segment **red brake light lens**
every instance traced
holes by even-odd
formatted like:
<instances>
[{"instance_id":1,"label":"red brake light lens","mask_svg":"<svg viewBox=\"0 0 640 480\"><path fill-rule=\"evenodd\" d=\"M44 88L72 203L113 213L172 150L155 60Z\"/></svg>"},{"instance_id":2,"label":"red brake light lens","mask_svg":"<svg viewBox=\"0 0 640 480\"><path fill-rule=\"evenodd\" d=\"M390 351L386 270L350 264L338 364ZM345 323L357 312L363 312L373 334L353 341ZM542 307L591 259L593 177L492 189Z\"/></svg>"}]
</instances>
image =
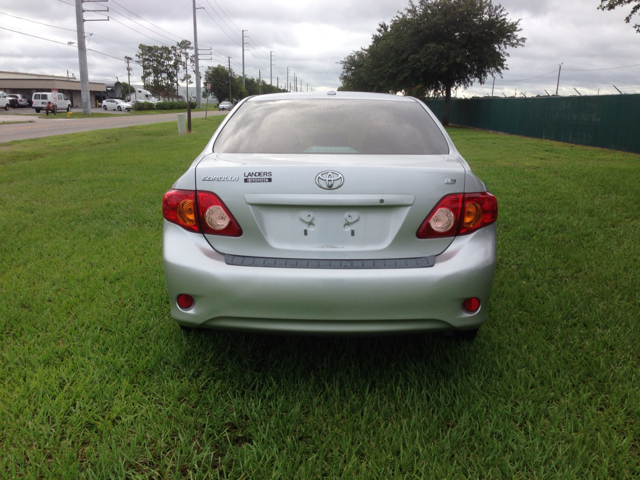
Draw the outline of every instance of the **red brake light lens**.
<instances>
[{"instance_id":1,"label":"red brake light lens","mask_svg":"<svg viewBox=\"0 0 640 480\"><path fill-rule=\"evenodd\" d=\"M170 190L165 195L163 199L163 216L166 220L179 225L187 230L195 232L199 232L198 224L196 215L195 200L195 192L186 190Z\"/></svg>"},{"instance_id":2,"label":"red brake light lens","mask_svg":"<svg viewBox=\"0 0 640 480\"><path fill-rule=\"evenodd\" d=\"M460 193L448 195L442 198L429 214L418 230L417 237L421 239L449 237L457 235L469 234L496 221L497 217L497 201L494 195L487 192L464 194Z\"/></svg>"},{"instance_id":3,"label":"red brake light lens","mask_svg":"<svg viewBox=\"0 0 640 480\"><path fill-rule=\"evenodd\" d=\"M197 192L189 190L169 190L163 198L163 217L167 220L180 226L189 231L208 234L238 237L242 235L242 229L219 197L211 192Z\"/></svg>"}]
</instances>

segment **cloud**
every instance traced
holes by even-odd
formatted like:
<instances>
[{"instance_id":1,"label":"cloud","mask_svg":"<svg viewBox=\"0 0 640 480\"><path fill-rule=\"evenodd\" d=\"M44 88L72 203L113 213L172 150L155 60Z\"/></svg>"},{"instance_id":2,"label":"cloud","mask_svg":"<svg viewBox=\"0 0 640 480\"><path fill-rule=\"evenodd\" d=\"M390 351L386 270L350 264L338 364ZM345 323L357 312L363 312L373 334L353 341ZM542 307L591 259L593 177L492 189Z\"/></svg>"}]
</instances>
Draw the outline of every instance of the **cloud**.
<instances>
[{"instance_id":1,"label":"cloud","mask_svg":"<svg viewBox=\"0 0 640 480\"><path fill-rule=\"evenodd\" d=\"M241 29L247 30L248 50L245 54L245 70L249 76L257 77L259 70L268 79L271 66L274 82L284 83L289 66L290 81L294 72L316 90L338 88L341 69L338 62L353 51L368 46L379 23L388 21L407 6L408 2L396 0L328 0L324 2L276 0L267 3L255 0L232 3L228 0L197 0L197 5L205 9L197 11L199 45L212 48L212 60L201 61L202 72L210 65L227 64L229 56L236 74L242 71ZM603 69L640 63L640 35L622 21L627 11L604 12L597 10L598 0L535 0L501 0L511 19L521 19L522 35L527 38L526 46L509 51L508 70L496 83L496 91L514 94L514 90L536 94L555 88L558 64L563 63L561 85L569 94L574 87L594 92L617 85L640 91L637 79L640 67L610 70ZM124 56L134 57L139 44L171 45L183 38L193 39L192 3L188 0L135 0L111 0L106 4L110 9L108 22L85 22L86 32L95 34L89 40L88 62L91 81L113 81L126 75ZM0 70L66 75L67 70L78 75L77 49L68 46L67 41L76 41L74 0L22 0L18 2L3 0L0 6L0 26L62 43L58 44L0 29L0 42L3 46ZM485 86L474 85L466 95L491 93L490 78ZM133 72L135 83L140 81L141 69L136 65ZM95 3L84 8L102 9ZM2 14L8 14L26 19L22 20ZM269 52L274 52L272 66ZM97 18L99 14L85 14Z\"/></svg>"}]
</instances>

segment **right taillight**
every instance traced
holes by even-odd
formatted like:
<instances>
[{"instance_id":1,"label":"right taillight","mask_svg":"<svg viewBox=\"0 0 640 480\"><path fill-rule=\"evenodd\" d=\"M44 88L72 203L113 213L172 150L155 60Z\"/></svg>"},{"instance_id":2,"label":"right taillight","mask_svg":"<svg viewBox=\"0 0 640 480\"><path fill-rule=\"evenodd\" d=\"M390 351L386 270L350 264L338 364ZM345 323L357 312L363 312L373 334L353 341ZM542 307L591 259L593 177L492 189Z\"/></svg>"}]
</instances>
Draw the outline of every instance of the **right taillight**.
<instances>
[{"instance_id":1,"label":"right taillight","mask_svg":"<svg viewBox=\"0 0 640 480\"><path fill-rule=\"evenodd\" d=\"M468 234L495 222L497 218L497 201L494 195L487 192L480 193L454 194L443 197L424 220L417 232L417 237L421 239L449 237Z\"/></svg>"}]
</instances>

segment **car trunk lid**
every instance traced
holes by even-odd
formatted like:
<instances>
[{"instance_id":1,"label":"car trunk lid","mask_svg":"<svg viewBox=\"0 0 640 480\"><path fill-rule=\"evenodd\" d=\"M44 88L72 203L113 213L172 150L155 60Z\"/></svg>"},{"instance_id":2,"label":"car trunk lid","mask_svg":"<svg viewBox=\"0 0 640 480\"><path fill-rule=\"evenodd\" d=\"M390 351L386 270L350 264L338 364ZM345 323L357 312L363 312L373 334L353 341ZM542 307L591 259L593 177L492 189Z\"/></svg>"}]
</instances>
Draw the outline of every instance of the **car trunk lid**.
<instances>
[{"instance_id":1,"label":"car trunk lid","mask_svg":"<svg viewBox=\"0 0 640 480\"><path fill-rule=\"evenodd\" d=\"M417 239L416 231L434 206L444 195L463 191L465 170L458 159L450 155L308 155L209 154L196 167L196 188L201 191L209 191L218 195L241 226L244 235L234 238L215 235L205 235L212 247L222 253L241 256L300 259L390 259L424 257L439 254L447 248L453 238Z\"/></svg>"}]
</instances>

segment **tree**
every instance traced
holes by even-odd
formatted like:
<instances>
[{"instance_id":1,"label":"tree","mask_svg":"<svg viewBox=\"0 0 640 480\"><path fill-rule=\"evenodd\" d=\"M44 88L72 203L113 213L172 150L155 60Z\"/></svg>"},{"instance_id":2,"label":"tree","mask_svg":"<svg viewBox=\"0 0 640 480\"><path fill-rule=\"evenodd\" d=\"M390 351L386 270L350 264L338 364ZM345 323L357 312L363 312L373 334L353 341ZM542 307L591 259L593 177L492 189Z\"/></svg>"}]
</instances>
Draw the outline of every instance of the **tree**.
<instances>
[{"instance_id":1,"label":"tree","mask_svg":"<svg viewBox=\"0 0 640 480\"><path fill-rule=\"evenodd\" d=\"M357 68L364 68L365 85L372 84L381 91L402 92L418 96L445 94L443 124L448 125L452 90L461 87L470 87L476 80L482 85L489 76L500 75L506 68L507 48L523 46L526 39L519 37L519 21L510 21L504 8L499 5L493 5L490 0L420 0L416 3L410 2L404 13L399 13L389 24L381 23L369 46L359 58L346 58L343 64L343 74L350 81L364 78Z\"/></svg>"},{"instance_id":2,"label":"tree","mask_svg":"<svg viewBox=\"0 0 640 480\"><path fill-rule=\"evenodd\" d=\"M620 6L630 5L635 3L629 14L625 19L625 23L630 23L632 17L635 15L640 13L640 0L601 0L600 4L601 5L597 8L603 11L610 11L615 9ZM634 27L637 33L640 33L640 24L635 24Z\"/></svg>"},{"instance_id":3,"label":"tree","mask_svg":"<svg viewBox=\"0 0 640 480\"><path fill-rule=\"evenodd\" d=\"M180 74L181 70L185 70L185 52L192 49L190 40L183 40L172 47L162 46L151 46L140 44L136 54L137 62L143 69L142 79L145 87L153 93L166 92L178 93L178 86L180 81L190 80L186 77L180 78ZM188 55L189 70L193 71L195 60L194 55Z\"/></svg>"},{"instance_id":4,"label":"tree","mask_svg":"<svg viewBox=\"0 0 640 480\"><path fill-rule=\"evenodd\" d=\"M122 96L125 97L130 94L133 93L134 89L131 85L126 82L121 82L122 86Z\"/></svg>"},{"instance_id":5,"label":"tree","mask_svg":"<svg viewBox=\"0 0 640 480\"><path fill-rule=\"evenodd\" d=\"M190 40L183 40L178 42L176 46L172 48L174 52L174 60L170 67L175 70L176 92L178 91L178 81L186 82L187 86L194 83L191 79L192 78L192 74L195 70L195 55L187 53L193 48ZM180 77L180 69L185 70L181 79Z\"/></svg>"},{"instance_id":6,"label":"tree","mask_svg":"<svg viewBox=\"0 0 640 480\"><path fill-rule=\"evenodd\" d=\"M229 100L247 97L247 92L242 86L240 78L235 75L232 70L230 75L228 69L221 65L217 65L216 67L209 67L205 73L204 78L204 83L211 83L211 91L219 101ZM229 83L231 83L231 98L229 98L230 88Z\"/></svg>"},{"instance_id":7,"label":"tree","mask_svg":"<svg viewBox=\"0 0 640 480\"><path fill-rule=\"evenodd\" d=\"M380 92L384 91L381 85L376 80L375 75L371 70L370 66L369 53L367 49L362 49L353 52L343 60L339 62L342 66L342 72L339 78L342 84L337 90L350 91L363 91Z\"/></svg>"},{"instance_id":8,"label":"tree","mask_svg":"<svg viewBox=\"0 0 640 480\"><path fill-rule=\"evenodd\" d=\"M142 79L146 88L153 92L170 89L172 89L174 83L175 73L171 67L174 60L173 52L169 47L163 46L149 46L140 44L136 57L143 70Z\"/></svg>"}]
</instances>

